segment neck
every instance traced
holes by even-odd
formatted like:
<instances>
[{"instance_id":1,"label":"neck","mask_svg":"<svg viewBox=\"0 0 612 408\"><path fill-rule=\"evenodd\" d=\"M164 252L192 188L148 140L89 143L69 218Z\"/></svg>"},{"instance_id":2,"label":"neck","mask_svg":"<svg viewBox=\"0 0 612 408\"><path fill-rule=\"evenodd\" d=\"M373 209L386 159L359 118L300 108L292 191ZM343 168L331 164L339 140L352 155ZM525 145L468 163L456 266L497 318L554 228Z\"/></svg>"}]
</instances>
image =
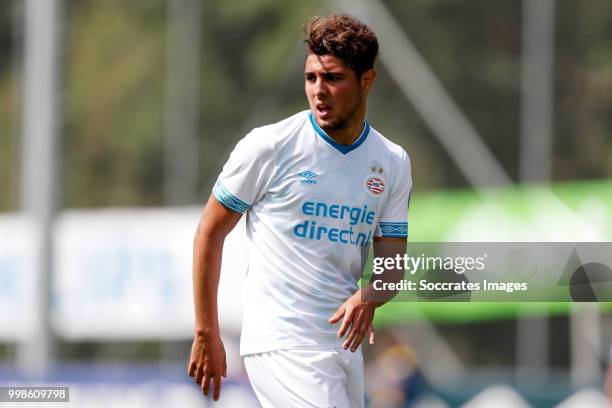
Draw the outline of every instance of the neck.
<instances>
[{"instance_id":1,"label":"neck","mask_svg":"<svg viewBox=\"0 0 612 408\"><path fill-rule=\"evenodd\" d=\"M344 128L326 131L326 133L338 143L345 145L350 145L354 143L359 137L364 129L365 113L365 109L360 109L354 116L347 124Z\"/></svg>"}]
</instances>

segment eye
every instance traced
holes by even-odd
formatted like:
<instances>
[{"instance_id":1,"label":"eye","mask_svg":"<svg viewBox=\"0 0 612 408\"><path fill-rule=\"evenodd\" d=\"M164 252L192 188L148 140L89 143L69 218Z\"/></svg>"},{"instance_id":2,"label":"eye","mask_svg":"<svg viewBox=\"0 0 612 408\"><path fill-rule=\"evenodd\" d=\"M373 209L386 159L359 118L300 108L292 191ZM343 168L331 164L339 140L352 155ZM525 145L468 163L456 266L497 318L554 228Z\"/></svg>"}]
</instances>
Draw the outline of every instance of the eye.
<instances>
[{"instance_id":1,"label":"eye","mask_svg":"<svg viewBox=\"0 0 612 408\"><path fill-rule=\"evenodd\" d=\"M309 82L314 82L316 80L316 76L313 74L305 74L305 80Z\"/></svg>"},{"instance_id":2,"label":"eye","mask_svg":"<svg viewBox=\"0 0 612 408\"><path fill-rule=\"evenodd\" d=\"M325 74L325 77L326 81L330 82L334 82L339 80L343 77L342 76L338 74L328 73L330 74Z\"/></svg>"}]
</instances>

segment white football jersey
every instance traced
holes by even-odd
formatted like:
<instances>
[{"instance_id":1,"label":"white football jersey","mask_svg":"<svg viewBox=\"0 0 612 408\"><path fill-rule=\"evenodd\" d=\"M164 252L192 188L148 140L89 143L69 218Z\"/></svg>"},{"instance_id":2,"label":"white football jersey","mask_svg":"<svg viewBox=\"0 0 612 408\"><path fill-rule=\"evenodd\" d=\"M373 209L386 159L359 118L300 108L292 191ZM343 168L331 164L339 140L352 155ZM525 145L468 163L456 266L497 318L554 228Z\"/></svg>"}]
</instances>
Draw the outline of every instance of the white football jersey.
<instances>
[{"instance_id":1,"label":"white football jersey","mask_svg":"<svg viewBox=\"0 0 612 408\"><path fill-rule=\"evenodd\" d=\"M403 149L385 138L365 122L363 132L352 145L339 145L319 127L310 111L303 111L278 123L254 129L236 145L213 188L214 195L225 207L248 216L246 222L250 251L244 287L244 308L241 341L241 355L296 348L340 347L343 340L337 338L338 325L332 325L327 321L341 304L356 291L370 243L374 236L406 237L408 230L407 216L409 199L412 184L409 157Z\"/></svg>"}]
</instances>

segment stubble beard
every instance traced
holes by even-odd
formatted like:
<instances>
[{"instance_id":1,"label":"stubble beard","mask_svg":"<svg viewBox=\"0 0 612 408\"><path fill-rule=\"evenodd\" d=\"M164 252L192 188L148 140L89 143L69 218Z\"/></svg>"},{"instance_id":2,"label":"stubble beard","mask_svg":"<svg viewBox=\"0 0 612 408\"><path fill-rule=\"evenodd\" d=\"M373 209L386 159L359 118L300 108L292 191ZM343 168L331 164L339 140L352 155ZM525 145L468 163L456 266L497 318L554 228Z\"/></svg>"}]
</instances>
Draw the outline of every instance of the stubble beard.
<instances>
[{"instance_id":1,"label":"stubble beard","mask_svg":"<svg viewBox=\"0 0 612 408\"><path fill-rule=\"evenodd\" d=\"M320 127L325 131L331 131L344 129L349 126L350 121L354 118L358 111L361 105L362 96L360 91L356 97L356 103L349 112L345 115L330 123L326 125Z\"/></svg>"}]
</instances>

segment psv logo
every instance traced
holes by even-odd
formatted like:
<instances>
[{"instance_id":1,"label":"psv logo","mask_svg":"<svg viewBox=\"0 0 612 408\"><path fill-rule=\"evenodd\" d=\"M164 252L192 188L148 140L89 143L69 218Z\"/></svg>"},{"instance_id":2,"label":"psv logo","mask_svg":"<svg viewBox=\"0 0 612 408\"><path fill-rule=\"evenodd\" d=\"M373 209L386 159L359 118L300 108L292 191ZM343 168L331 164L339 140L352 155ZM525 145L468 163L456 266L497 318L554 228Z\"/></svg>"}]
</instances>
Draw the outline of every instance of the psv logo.
<instances>
[{"instance_id":1,"label":"psv logo","mask_svg":"<svg viewBox=\"0 0 612 408\"><path fill-rule=\"evenodd\" d=\"M383 179L379 177L375 176L372 176L367 179L365 186L369 193L377 197L381 195L384 191L385 187L385 183Z\"/></svg>"}]
</instances>

